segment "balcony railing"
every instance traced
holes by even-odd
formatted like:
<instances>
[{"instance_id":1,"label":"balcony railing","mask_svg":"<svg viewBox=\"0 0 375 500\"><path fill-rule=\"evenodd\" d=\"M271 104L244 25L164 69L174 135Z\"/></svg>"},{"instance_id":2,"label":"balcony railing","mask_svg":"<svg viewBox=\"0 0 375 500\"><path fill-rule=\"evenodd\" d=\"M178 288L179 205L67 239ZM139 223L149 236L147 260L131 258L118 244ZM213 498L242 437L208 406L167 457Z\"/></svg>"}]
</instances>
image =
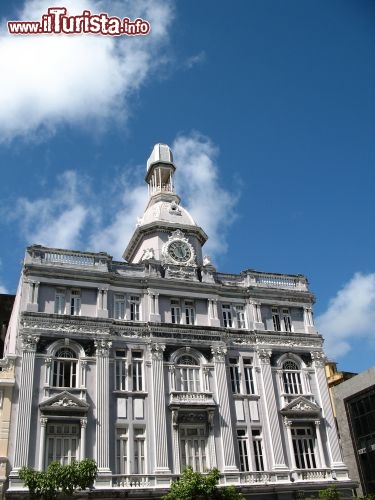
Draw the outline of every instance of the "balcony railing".
<instances>
[{"instance_id":1,"label":"balcony railing","mask_svg":"<svg viewBox=\"0 0 375 500\"><path fill-rule=\"evenodd\" d=\"M212 393L208 393L180 391L173 391L170 395L170 404L175 404L198 405L210 405L214 404Z\"/></svg>"}]
</instances>

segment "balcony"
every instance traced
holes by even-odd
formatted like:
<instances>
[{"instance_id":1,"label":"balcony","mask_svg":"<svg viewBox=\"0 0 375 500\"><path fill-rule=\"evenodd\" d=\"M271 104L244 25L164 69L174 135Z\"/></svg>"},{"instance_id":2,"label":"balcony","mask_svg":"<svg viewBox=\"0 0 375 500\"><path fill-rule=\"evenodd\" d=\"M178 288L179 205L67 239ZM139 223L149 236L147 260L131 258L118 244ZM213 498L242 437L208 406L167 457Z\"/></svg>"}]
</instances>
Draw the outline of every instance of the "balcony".
<instances>
[{"instance_id":1,"label":"balcony","mask_svg":"<svg viewBox=\"0 0 375 500\"><path fill-rule=\"evenodd\" d=\"M170 394L170 400L169 404L175 406L210 406L216 405L215 404L212 393L193 392L181 391L172 391Z\"/></svg>"}]
</instances>

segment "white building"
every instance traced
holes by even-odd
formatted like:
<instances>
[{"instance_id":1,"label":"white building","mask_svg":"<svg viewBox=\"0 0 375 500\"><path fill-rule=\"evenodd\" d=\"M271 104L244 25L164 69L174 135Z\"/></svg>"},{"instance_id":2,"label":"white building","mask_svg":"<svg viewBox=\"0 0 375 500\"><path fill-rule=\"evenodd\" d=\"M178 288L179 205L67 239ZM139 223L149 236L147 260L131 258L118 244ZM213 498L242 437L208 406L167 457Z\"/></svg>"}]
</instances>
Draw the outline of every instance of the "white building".
<instances>
[{"instance_id":1,"label":"white building","mask_svg":"<svg viewBox=\"0 0 375 500\"><path fill-rule=\"evenodd\" d=\"M23 486L18 477L18 469L26 464L42 470L54 459L66 463L85 456L95 458L99 468L96 490L108 489L105 498L111 498L111 491L126 490L129 497L146 498L164 495L171 481L188 465L199 471L218 466L222 474L222 484L236 484L249 498L263 493L264 498L295 498L333 484L347 490L353 487L342 460L325 377L323 340L314 327L311 308L314 301L305 276L268 273L246 270L237 275L219 273L201 251L208 237L182 206L173 186L175 167L169 146L157 143L147 163L146 181L149 187L149 203L124 253L125 262L115 262L109 254L61 250L33 245L27 249L19 287L5 345L5 355L16 359L14 396L9 445L10 479L9 498L20 498Z\"/></svg>"}]
</instances>

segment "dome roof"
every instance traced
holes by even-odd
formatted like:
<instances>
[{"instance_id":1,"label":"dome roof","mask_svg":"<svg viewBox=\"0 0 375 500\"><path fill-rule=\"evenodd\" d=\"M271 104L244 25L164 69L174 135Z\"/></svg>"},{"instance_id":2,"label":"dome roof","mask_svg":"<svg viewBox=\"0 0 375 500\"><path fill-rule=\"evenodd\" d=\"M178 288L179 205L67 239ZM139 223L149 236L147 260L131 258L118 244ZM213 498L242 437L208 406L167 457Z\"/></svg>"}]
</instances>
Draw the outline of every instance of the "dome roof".
<instances>
[{"instance_id":1,"label":"dome roof","mask_svg":"<svg viewBox=\"0 0 375 500\"><path fill-rule=\"evenodd\" d=\"M161 221L178 225L190 225L196 226L195 222L187 210L180 206L173 200L171 201L161 200L156 202L147 208L143 216L138 222L138 226L142 226L157 221Z\"/></svg>"}]
</instances>

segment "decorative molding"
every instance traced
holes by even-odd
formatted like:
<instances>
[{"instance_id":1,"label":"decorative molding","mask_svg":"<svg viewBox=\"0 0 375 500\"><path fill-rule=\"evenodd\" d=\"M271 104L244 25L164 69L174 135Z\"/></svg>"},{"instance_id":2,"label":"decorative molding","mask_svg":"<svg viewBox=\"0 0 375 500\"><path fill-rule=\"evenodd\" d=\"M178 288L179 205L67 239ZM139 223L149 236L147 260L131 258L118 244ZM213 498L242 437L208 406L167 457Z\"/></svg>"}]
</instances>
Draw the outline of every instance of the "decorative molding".
<instances>
[{"instance_id":1,"label":"decorative molding","mask_svg":"<svg viewBox=\"0 0 375 500\"><path fill-rule=\"evenodd\" d=\"M78 404L71 399L70 399L67 397L63 397L63 398L51 404L52 407L78 407Z\"/></svg>"},{"instance_id":2,"label":"decorative molding","mask_svg":"<svg viewBox=\"0 0 375 500\"><path fill-rule=\"evenodd\" d=\"M181 230L177 229L168 237L168 241L164 244L161 251L163 264L169 264L176 265L180 266L180 273L182 274L183 267L196 267L196 257L195 250L185 235ZM182 241L189 247L190 253L190 258L185 262L180 263L175 261L168 253L168 249L170 245L174 241ZM187 280L191 273L191 272L187 272Z\"/></svg>"},{"instance_id":3,"label":"decorative molding","mask_svg":"<svg viewBox=\"0 0 375 500\"><path fill-rule=\"evenodd\" d=\"M323 351L312 351L311 354L312 359L314 362L316 367L324 367L327 359Z\"/></svg>"}]
</instances>

